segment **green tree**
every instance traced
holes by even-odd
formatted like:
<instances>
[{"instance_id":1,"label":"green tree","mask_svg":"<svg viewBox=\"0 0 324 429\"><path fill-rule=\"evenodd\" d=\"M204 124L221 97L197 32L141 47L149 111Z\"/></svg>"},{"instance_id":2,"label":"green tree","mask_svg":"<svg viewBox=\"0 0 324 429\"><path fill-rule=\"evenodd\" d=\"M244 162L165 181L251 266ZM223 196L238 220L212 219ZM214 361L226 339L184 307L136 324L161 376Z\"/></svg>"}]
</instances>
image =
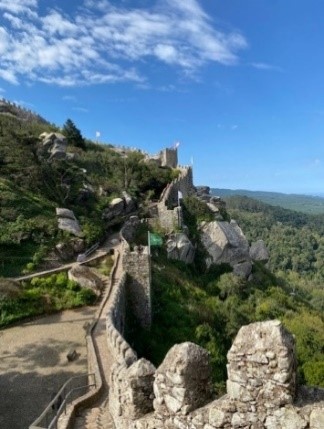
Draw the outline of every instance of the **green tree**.
<instances>
[{"instance_id":1,"label":"green tree","mask_svg":"<svg viewBox=\"0 0 324 429\"><path fill-rule=\"evenodd\" d=\"M78 147L84 150L86 149L85 141L80 131L75 125L71 119L67 119L67 120L64 125L62 131L66 138L67 138L68 144Z\"/></svg>"}]
</instances>

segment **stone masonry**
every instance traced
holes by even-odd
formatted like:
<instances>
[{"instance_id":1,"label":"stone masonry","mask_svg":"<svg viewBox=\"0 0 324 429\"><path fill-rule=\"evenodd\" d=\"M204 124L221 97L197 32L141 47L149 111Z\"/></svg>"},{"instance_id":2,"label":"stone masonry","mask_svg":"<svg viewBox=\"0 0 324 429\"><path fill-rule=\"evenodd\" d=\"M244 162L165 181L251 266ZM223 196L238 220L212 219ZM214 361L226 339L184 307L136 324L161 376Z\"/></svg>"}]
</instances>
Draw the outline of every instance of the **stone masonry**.
<instances>
[{"instance_id":1,"label":"stone masonry","mask_svg":"<svg viewBox=\"0 0 324 429\"><path fill-rule=\"evenodd\" d=\"M127 295L132 307L134 314L144 328L149 328L151 324L151 315L152 311L151 296L151 260L148 247L136 246L133 252L128 249L124 251L123 266L128 275L127 288Z\"/></svg>"},{"instance_id":2,"label":"stone masonry","mask_svg":"<svg viewBox=\"0 0 324 429\"><path fill-rule=\"evenodd\" d=\"M167 355L164 361L155 373L154 392L155 396L154 403L155 412L136 420L128 426L132 429L222 429L314 429L323 428L324 414L324 389L315 389L299 388L303 392L299 399L296 384L296 366L294 338L284 328L279 320L255 323L241 328L228 354L228 370L227 395L200 408L210 397L208 373L208 353L192 343L186 343L174 346Z\"/></svg>"},{"instance_id":3,"label":"stone masonry","mask_svg":"<svg viewBox=\"0 0 324 429\"><path fill-rule=\"evenodd\" d=\"M180 173L179 177L173 180L163 191L159 202L157 206L158 210L158 217L160 225L168 232L173 231L182 225L182 218L181 207L178 207L179 197L179 192L185 197L192 194L194 192L192 172L192 167L179 167Z\"/></svg>"},{"instance_id":4,"label":"stone masonry","mask_svg":"<svg viewBox=\"0 0 324 429\"><path fill-rule=\"evenodd\" d=\"M280 321L257 322L241 328L228 354L228 370L227 394L219 399L212 401L211 374L208 352L199 346L189 342L173 346L157 370L147 359L138 359L136 354L123 337L125 317L126 274L123 270L112 290L111 303L106 316L106 330L108 349L114 362L111 369L109 379L109 410L113 418L116 429L289 429L322 429L324 418L324 389L296 387L296 363L294 338L283 326Z\"/></svg>"},{"instance_id":5,"label":"stone masonry","mask_svg":"<svg viewBox=\"0 0 324 429\"><path fill-rule=\"evenodd\" d=\"M205 404L210 400L212 391L211 384L211 369L208 352L195 344L187 342L182 344L178 344L172 347L167 354L163 362L155 373L154 391L155 397L154 403L154 408L157 414L163 416L168 416L173 415L179 412L183 415Z\"/></svg>"},{"instance_id":6,"label":"stone masonry","mask_svg":"<svg viewBox=\"0 0 324 429\"><path fill-rule=\"evenodd\" d=\"M165 167L176 168L178 164L177 148L167 148L163 150L162 150L160 154L161 164L162 167Z\"/></svg>"}]
</instances>

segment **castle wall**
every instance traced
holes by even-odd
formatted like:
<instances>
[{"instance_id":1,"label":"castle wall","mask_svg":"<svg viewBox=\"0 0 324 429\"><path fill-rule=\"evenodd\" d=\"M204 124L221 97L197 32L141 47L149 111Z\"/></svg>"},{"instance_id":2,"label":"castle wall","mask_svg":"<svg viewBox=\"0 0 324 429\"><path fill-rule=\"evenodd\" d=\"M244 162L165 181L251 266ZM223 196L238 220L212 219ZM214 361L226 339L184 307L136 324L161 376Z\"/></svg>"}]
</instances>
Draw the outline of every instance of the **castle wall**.
<instances>
[{"instance_id":1,"label":"castle wall","mask_svg":"<svg viewBox=\"0 0 324 429\"><path fill-rule=\"evenodd\" d=\"M297 429L322 429L324 425L324 389L300 389L300 396L296 387L296 363L294 339L284 328L279 321L258 322L241 328L228 354L228 366L227 394L221 398L211 402L211 384L208 352L195 344L187 343L174 346L158 369L145 359L137 359L136 353L125 340L123 334L126 314L126 294L132 303L135 313L144 326L149 326L151 321L150 258L147 248L136 248L132 252L121 234L123 245L123 269L118 281L113 285L110 309L107 314L106 325L108 347L114 362L111 368L109 383L109 409L113 417L116 429ZM190 195L193 187L191 168L183 168L180 177L166 187L159 203L160 222L171 228L170 218L174 220L174 205L178 198L178 191L182 192L183 196ZM131 281L126 281L126 271Z\"/></svg>"},{"instance_id":2,"label":"castle wall","mask_svg":"<svg viewBox=\"0 0 324 429\"><path fill-rule=\"evenodd\" d=\"M296 368L295 345L292 335L287 332L279 321L258 322L241 328L228 354L228 371L227 394L218 400L210 402L211 389L210 368L208 362L208 353L200 347L190 342L174 346L158 369L145 359L137 359L136 354L125 340L122 333L125 317L126 276L125 271L113 288L111 300L111 308L107 315L107 337L108 347L115 362L112 366L109 382L109 409L114 419L116 429L257 429L319 429L323 427L324 415L324 389L299 389L302 393L298 396L296 385ZM130 263L138 264L138 271L142 262L135 253ZM124 251L131 253L126 242Z\"/></svg>"},{"instance_id":3,"label":"castle wall","mask_svg":"<svg viewBox=\"0 0 324 429\"><path fill-rule=\"evenodd\" d=\"M111 303L111 310L107 313L106 326L108 348L112 356L114 363L111 368L109 380L109 409L114 419L117 429L128 429L131 421L141 417L153 410L153 376L155 372L155 367L148 361L144 359L138 360L136 353L126 341L123 337L123 331L125 319L125 315L126 273L124 272L119 281L114 285Z\"/></svg>"},{"instance_id":4,"label":"castle wall","mask_svg":"<svg viewBox=\"0 0 324 429\"><path fill-rule=\"evenodd\" d=\"M180 175L169 184L166 187L163 191L159 202L157 206L158 210L158 217L160 226L169 232L182 225L182 216L181 209L177 208L179 200L178 201L179 192L181 192L183 198L193 193L193 184L192 167L179 167L180 171Z\"/></svg>"},{"instance_id":5,"label":"castle wall","mask_svg":"<svg viewBox=\"0 0 324 429\"><path fill-rule=\"evenodd\" d=\"M123 269L128 273L127 288L127 295L134 314L144 328L149 328L151 325L152 314L151 291L151 260L148 247L139 247L134 248L134 251L126 250L123 259Z\"/></svg>"},{"instance_id":6,"label":"castle wall","mask_svg":"<svg viewBox=\"0 0 324 429\"><path fill-rule=\"evenodd\" d=\"M165 360L157 370L155 375L154 390L156 398L154 402L155 412L133 422L128 428L133 429L239 429L316 429L324 427L324 389L309 389L303 388L298 405L294 406L293 402L296 398L296 365L294 339L283 327L279 321L258 322L241 328L228 354L228 374L227 395L200 408L195 409L199 403L198 397L202 402L207 399L208 387L206 358L201 354L200 347L196 346L186 355L187 342L177 346L178 352L170 351Z\"/></svg>"},{"instance_id":7,"label":"castle wall","mask_svg":"<svg viewBox=\"0 0 324 429\"><path fill-rule=\"evenodd\" d=\"M162 150L160 154L161 166L164 167L176 168L178 164L177 148L167 148L163 150Z\"/></svg>"}]
</instances>

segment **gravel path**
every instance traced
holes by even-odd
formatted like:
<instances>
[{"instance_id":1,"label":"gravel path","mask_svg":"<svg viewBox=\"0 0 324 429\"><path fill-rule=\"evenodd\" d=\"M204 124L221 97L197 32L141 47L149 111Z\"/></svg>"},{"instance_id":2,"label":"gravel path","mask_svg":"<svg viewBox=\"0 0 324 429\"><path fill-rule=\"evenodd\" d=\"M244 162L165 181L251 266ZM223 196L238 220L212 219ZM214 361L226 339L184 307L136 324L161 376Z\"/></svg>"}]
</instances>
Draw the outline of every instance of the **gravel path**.
<instances>
[{"instance_id":1,"label":"gravel path","mask_svg":"<svg viewBox=\"0 0 324 429\"><path fill-rule=\"evenodd\" d=\"M0 429L27 429L32 422L43 410L50 401L53 393L57 392L63 383L72 376L87 372L87 357L84 324L91 321L95 313L96 307L85 307L80 309L64 311L64 312L42 318L0 331ZM68 362L66 355L71 348L77 350L78 358L72 362Z\"/></svg>"}]
</instances>

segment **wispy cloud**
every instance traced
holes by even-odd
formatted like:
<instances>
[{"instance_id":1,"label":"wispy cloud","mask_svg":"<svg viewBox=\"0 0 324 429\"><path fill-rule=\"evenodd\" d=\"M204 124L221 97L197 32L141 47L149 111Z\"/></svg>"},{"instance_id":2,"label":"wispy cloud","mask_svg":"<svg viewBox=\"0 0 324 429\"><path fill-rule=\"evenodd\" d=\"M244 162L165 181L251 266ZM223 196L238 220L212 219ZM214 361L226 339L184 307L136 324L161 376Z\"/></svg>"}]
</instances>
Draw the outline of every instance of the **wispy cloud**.
<instances>
[{"instance_id":1,"label":"wispy cloud","mask_svg":"<svg viewBox=\"0 0 324 429\"><path fill-rule=\"evenodd\" d=\"M74 107L73 110L76 111L83 113L88 113L89 111L89 109L81 107Z\"/></svg>"},{"instance_id":2,"label":"wispy cloud","mask_svg":"<svg viewBox=\"0 0 324 429\"><path fill-rule=\"evenodd\" d=\"M0 29L0 78L14 84L22 82L39 82L68 87L84 85L130 81L140 84L147 82L147 76L141 72L141 65L155 60L168 66L173 67L187 75L194 75L205 63L216 62L226 65L235 65L238 61L237 52L247 47L246 39L238 32L225 33L217 29L211 19L202 8L198 0L156 0L156 3L148 8L127 8L124 2L117 7L107 0L85 0L70 16L57 9L51 9L41 13L38 0L0 0L0 11L3 15L3 25Z\"/></svg>"},{"instance_id":3,"label":"wispy cloud","mask_svg":"<svg viewBox=\"0 0 324 429\"><path fill-rule=\"evenodd\" d=\"M37 6L37 4L38 0L14 0L16 1L8 0L0 0L0 9L11 12L11 13L15 14L19 14L34 15L34 10Z\"/></svg>"},{"instance_id":4,"label":"wispy cloud","mask_svg":"<svg viewBox=\"0 0 324 429\"><path fill-rule=\"evenodd\" d=\"M275 71L282 72L283 70L281 67L274 65L266 63L260 62L255 62L250 64L252 67L260 70L271 71Z\"/></svg>"},{"instance_id":5,"label":"wispy cloud","mask_svg":"<svg viewBox=\"0 0 324 429\"><path fill-rule=\"evenodd\" d=\"M73 102L76 102L77 100L76 96L70 95L66 95L61 98L65 101Z\"/></svg>"}]
</instances>

